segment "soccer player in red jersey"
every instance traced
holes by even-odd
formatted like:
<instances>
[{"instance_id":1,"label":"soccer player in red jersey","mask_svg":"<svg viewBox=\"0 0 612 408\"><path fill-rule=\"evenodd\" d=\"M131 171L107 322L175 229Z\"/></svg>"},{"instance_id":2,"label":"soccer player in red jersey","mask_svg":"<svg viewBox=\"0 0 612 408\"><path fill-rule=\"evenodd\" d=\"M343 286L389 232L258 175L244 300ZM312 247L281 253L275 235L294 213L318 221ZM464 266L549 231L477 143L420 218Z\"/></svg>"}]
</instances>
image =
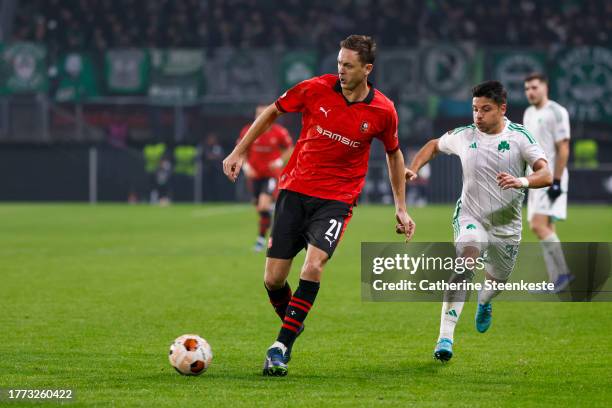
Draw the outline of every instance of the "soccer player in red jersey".
<instances>
[{"instance_id":1,"label":"soccer player in red jersey","mask_svg":"<svg viewBox=\"0 0 612 408\"><path fill-rule=\"evenodd\" d=\"M277 182L283 167L292 153L293 142L287 129L279 124L273 124L248 147L246 161L243 166L244 172L248 179L254 198L254 203L259 216L259 231L254 250L259 253L265 246L265 236L271 223L272 205L277 192ZM252 124L248 124L241 131L237 143L239 143L246 134ZM256 109L255 118L261 115L268 105L258 105Z\"/></svg>"},{"instance_id":2,"label":"soccer player in red jersey","mask_svg":"<svg viewBox=\"0 0 612 408\"><path fill-rule=\"evenodd\" d=\"M271 303L283 322L277 339L267 351L264 366L264 375L283 376L287 374L293 342L303 330L303 323L316 298L323 269L339 242L352 214L352 209L365 182L371 142L376 138L382 141L386 149L389 174L395 203L396 230L410 240L416 226L405 209L404 159L399 146L397 131L398 118L393 103L367 81L375 59L376 45L369 36L351 35L341 42L338 57L338 74L316 77L303 81L286 92L259 116L233 151L223 162L224 173L234 182L245 160L248 148L278 117L287 112L302 112L302 129L293 153L280 178L280 187L267 254L264 281ZM293 258L305 247L307 251L297 290L292 294L287 279Z\"/></svg>"}]
</instances>

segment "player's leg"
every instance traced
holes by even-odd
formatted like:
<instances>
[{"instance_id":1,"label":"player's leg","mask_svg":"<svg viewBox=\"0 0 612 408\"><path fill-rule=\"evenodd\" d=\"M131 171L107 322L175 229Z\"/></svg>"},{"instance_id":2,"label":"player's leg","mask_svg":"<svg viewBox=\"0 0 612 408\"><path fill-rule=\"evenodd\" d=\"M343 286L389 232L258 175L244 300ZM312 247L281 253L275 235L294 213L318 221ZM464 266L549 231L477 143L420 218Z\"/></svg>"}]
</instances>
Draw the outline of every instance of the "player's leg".
<instances>
[{"instance_id":1,"label":"player's leg","mask_svg":"<svg viewBox=\"0 0 612 408\"><path fill-rule=\"evenodd\" d=\"M461 314L469 292L465 290L448 290L444 292L444 297L441 310L439 335L436 346L434 350L434 358L443 361L447 361L451 359L453 354L452 347L454 340L454 334L455 328ZM480 247L469 244L461 249L458 258L475 260L480 255ZM466 270L461 273L453 272L447 282L453 283L472 282L474 274L472 270Z\"/></svg>"},{"instance_id":2,"label":"player's leg","mask_svg":"<svg viewBox=\"0 0 612 408\"><path fill-rule=\"evenodd\" d=\"M469 293L464 290L457 290L453 291L445 291L441 311L439 337L434 352L434 358L442 361L446 361L450 360L453 354L452 347L454 340L454 331L457 323L462 312L465 301ZM454 220L453 225L455 232L455 244L458 258L463 258L465 262L469 262L475 265L475 260L480 256L481 250L486 241L486 236L484 233L484 228L477 220L472 217L466 216L457 216ZM449 278L449 282L457 283L462 282L471 282L473 278L474 272L470 270L454 272Z\"/></svg>"},{"instance_id":3,"label":"player's leg","mask_svg":"<svg viewBox=\"0 0 612 408\"><path fill-rule=\"evenodd\" d=\"M287 280L290 270L292 262L292 259L281 259L267 257L266 261L264 279L264 284L268 294L269 299L275 311L282 321L284 318L287 307L292 295L291 289Z\"/></svg>"},{"instance_id":4,"label":"player's leg","mask_svg":"<svg viewBox=\"0 0 612 408\"><path fill-rule=\"evenodd\" d=\"M258 229L258 235L254 249L257 253L261 251L265 248L266 239L266 235L271 225L272 209L273 197L266 191L261 191L257 198L256 209L259 216Z\"/></svg>"},{"instance_id":5,"label":"player's leg","mask_svg":"<svg viewBox=\"0 0 612 408\"><path fill-rule=\"evenodd\" d=\"M267 252L264 282L270 301L281 320L284 318L286 309L292 294L287 279L293 259L298 252L305 247L306 243L303 232L303 226L306 214L298 196L293 192L282 190L278 197L278 204Z\"/></svg>"},{"instance_id":6,"label":"player's leg","mask_svg":"<svg viewBox=\"0 0 612 408\"><path fill-rule=\"evenodd\" d=\"M306 257L301 273L298 287L288 303L286 311L281 328L276 340L270 347L268 351L267 362L267 374L275 376L283 376L287 374L287 365L291 358L292 348L297 337L303 330L305 320L314 303L319 290L322 271L325 264L329 258L327 253L309 244L308 246Z\"/></svg>"},{"instance_id":7,"label":"player's leg","mask_svg":"<svg viewBox=\"0 0 612 408\"><path fill-rule=\"evenodd\" d=\"M538 238L540 242L547 271L549 277L549 281L555 283L555 292L563 290L573 279L566 262L558 235L552 218L561 219L566 219L567 197L566 192L556 199L554 203L551 203L545 189L538 189L529 191L528 208L528 216L530 228Z\"/></svg>"},{"instance_id":8,"label":"player's leg","mask_svg":"<svg viewBox=\"0 0 612 408\"><path fill-rule=\"evenodd\" d=\"M287 310L292 298L292 293L287 280L292 260L298 252L306 246L306 241L304 237L304 225L306 221L306 215L301 197L297 194L283 189L279 195L271 234L268 248L264 281L270 301L281 320L284 321ZM268 348L263 371L264 375L282 376L287 374L285 355L286 348L273 347Z\"/></svg>"},{"instance_id":9,"label":"player's leg","mask_svg":"<svg viewBox=\"0 0 612 408\"><path fill-rule=\"evenodd\" d=\"M483 333L487 331L491 325L492 321L492 307L491 300L501 292L493 283L506 283L514 268L518 254L520 239L518 236L512 239L505 237L500 239L490 235L489 239L490 243L486 250L485 264L486 272L483 287L478 294L478 303L475 318L475 323L477 331Z\"/></svg>"},{"instance_id":10,"label":"player's leg","mask_svg":"<svg viewBox=\"0 0 612 408\"><path fill-rule=\"evenodd\" d=\"M287 374L287 364L290 359L294 341L303 329L305 320L313 305L319 290L321 277L324 266L333 254L351 217L352 213L350 206L342 202L303 197L309 217L305 230L305 234L308 244L306 256L300 275L300 282L289 303L284 320L276 340L268 351L268 375L283 376ZM280 364L280 359L284 364Z\"/></svg>"}]
</instances>

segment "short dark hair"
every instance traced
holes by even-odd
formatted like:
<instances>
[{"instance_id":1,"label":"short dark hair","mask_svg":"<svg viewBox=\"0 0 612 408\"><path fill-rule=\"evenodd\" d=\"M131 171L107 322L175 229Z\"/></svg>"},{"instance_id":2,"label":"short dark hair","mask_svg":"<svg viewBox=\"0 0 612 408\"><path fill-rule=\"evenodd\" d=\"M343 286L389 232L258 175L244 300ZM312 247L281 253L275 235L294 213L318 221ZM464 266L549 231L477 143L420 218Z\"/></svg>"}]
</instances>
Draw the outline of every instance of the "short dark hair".
<instances>
[{"instance_id":1,"label":"short dark hair","mask_svg":"<svg viewBox=\"0 0 612 408\"><path fill-rule=\"evenodd\" d=\"M546 75L540 72L533 72L531 73L525 77L524 81L527 82L537 79L544 83L548 84L548 79Z\"/></svg>"},{"instance_id":2,"label":"short dark hair","mask_svg":"<svg viewBox=\"0 0 612 408\"><path fill-rule=\"evenodd\" d=\"M372 37L364 35L356 35L354 34L349 36L345 39L340 42L340 47L355 51L357 52L360 60L364 64L373 64L375 60L376 54L376 44Z\"/></svg>"},{"instance_id":3,"label":"short dark hair","mask_svg":"<svg viewBox=\"0 0 612 408\"><path fill-rule=\"evenodd\" d=\"M501 105L506 103L507 97L507 92L501 82L494 80L490 80L479 84L472 88L472 93L473 97L486 97L494 101L497 105Z\"/></svg>"}]
</instances>

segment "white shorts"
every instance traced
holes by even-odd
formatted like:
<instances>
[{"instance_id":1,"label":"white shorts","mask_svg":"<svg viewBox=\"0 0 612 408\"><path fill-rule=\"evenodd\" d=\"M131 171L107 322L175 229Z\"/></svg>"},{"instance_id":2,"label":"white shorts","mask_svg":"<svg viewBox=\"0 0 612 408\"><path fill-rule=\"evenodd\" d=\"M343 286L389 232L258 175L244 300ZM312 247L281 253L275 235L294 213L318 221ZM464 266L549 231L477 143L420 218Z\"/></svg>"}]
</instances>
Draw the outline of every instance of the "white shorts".
<instances>
[{"instance_id":1,"label":"white shorts","mask_svg":"<svg viewBox=\"0 0 612 408\"><path fill-rule=\"evenodd\" d=\"M503 235L495 232L494 230L488 230L475 218L469 215L460 215L454 220L453 225L455 232L455 246L457 256L460 256L466 247L477 247L485 262L486 273L499 280L507 280L515 267L520 242L521 238L520 234L512 236Z\"/></svg>"},{"instance_id":2,"label":"white shorts","mask_svg":"<svg viewBox=\"0 0 612 408\"><path fill-rule=\"evenodd\" d=\"M552 204L547 194L548 187L537 189L529 189L528 196L527 212L528 214L528 221L531 221L535 214L539 214L546 215L553 218L553 220L565 220L567 215L567 201L568 181L569 177L566 169L561 179L561 189L562 193Z\"/></svg>"}]
</instances>

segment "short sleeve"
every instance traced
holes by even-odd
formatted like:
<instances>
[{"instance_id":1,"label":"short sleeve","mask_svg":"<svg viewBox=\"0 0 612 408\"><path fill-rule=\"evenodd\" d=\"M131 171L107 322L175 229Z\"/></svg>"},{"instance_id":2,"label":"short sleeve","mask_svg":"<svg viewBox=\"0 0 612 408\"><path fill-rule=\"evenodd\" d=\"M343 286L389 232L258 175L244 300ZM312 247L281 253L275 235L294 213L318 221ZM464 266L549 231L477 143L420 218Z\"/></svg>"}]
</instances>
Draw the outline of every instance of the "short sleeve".
<instances>
[{"instance_id":1,"label":"short sleeve","mask_svg":"<svg viewBox=\"0 0 612 408\"><path fill-rule=\"evenodd\" d=\"M543 159L549 162L543 150L537 142L533 138L530 133L526 133L521 135L521 141L519 144L522 158L526 161L531 168L533 168L533 164L538 160Z\"/></svg>"},{"instance_id":2,"label":"short sleeve","mask_svg":"<svg viewBox=\"0 0 612 408\"><path fill-rule=\"evenodd\" d=\"M276 108L282 112L301 112L304 108L307 96L307 92L313 82L314 78L312 79L304 80L288 90L275 101Z\"/></svg>"},{"instance_id":3,"label":"short sleeve","mask_svg":"<svg viewBox=\"0 0 612 408\"><path fill-rule=\"evenodd\" d=\"M569 115L566 109L561 109L555 117L554 130L554 137L555 143L570 138L570 128Z\"/></svg>"},{"instance_id":4,"label":"short sleeve","mask_svg":"<svg viewBox=\"0 0 612 408\"><path fill-rule=\"evenodd\" d=\"M440 151L448 155L453 154L458 155L460 154L461 140L461 136L457 130L450 130L440 137L438 141L438 147Z\"/></svg>"},{"instance_id":5,"label":"short sleeve","mask_svg":"<svg viewBox=\"0 0 612 408\"><path fill-rule=\"evenodd\" d=\"M387 125L385 129L381 134L380 139L383 143L385 147L386 153L392 153L399 149L398 128L398 116L394 106L387 121Z\"/></svg>"}]
</instances>

